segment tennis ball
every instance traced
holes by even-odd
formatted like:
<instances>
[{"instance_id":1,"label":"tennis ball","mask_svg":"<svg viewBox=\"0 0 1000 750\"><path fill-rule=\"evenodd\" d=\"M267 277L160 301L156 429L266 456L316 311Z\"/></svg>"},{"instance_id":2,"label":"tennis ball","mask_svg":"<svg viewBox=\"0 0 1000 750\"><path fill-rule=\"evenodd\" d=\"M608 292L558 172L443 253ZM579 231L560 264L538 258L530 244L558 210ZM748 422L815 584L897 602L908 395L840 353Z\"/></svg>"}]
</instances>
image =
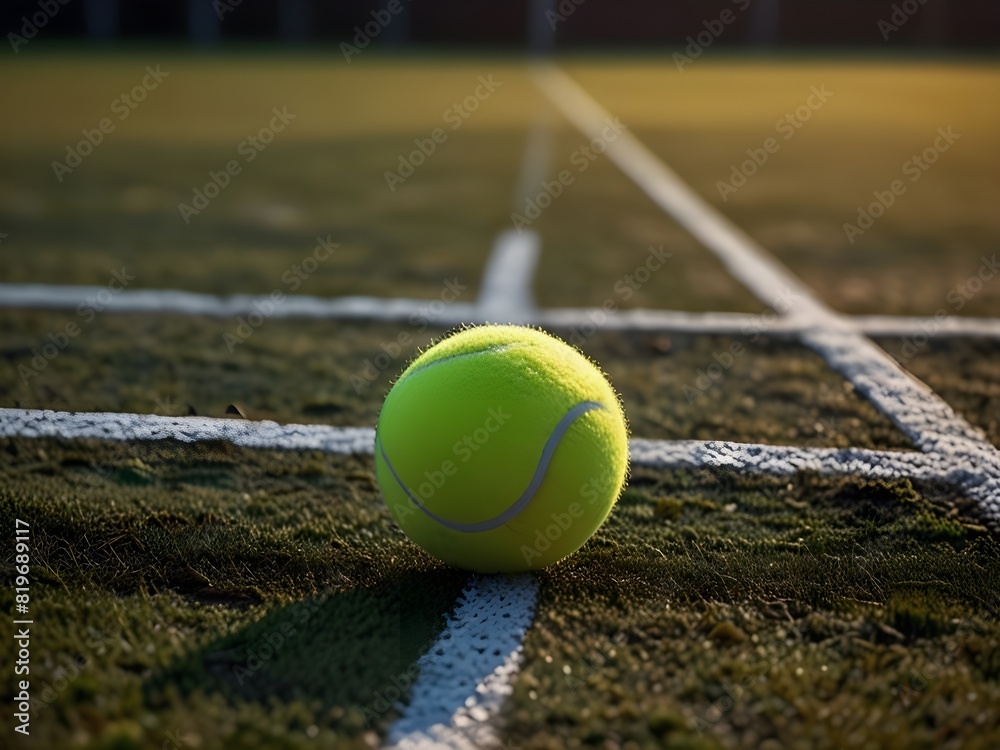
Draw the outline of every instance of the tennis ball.
<instances>
[{"instance_id":1,"label":"tennis ball","mask_svg":"<svg viewBox=\"0 0 1000 750\"><path fill-rule=\"evenodd\" d=\"M394 518L407 535L427 552L452 566L483 573L513 572L544 567L579 549L605 520L625 484L628 467L628 429L619 398L600 369L575 348L541 331L525 327L491 325L463 329L424 351L407 367L387 395L378 420L375 439L376 474L383 495Z\"/></svg>"}]
</instances>

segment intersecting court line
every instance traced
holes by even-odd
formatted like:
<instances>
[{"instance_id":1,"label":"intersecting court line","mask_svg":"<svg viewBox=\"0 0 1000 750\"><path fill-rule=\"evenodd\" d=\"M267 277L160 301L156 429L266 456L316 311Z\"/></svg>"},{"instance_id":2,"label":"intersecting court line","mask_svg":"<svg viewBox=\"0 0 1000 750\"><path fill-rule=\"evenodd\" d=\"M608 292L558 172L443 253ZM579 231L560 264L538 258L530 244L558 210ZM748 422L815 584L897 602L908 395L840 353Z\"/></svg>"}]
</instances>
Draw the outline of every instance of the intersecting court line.
<instances>
[{"instance_id":1,"label":"intersecting court line","mask_svg":"<svg viewBox=\"0 0 1000 750\"><path fill-rule=\"evenodd\" d=\"M710 250L763 303L775 309L786 309L786 316L802 326L798 339L816 352L898 426L920 450L952 463L951 480L978 503L988 521L1000 530L1000 453L985 437L924 384L902 369L890 356L857 330L850 318L839 315L814 296L810 289L769 253L704 200L627 129L614 140L606 141L606 156L631 178L648 196ZM551 64L535 66L535 81L570 121L587 137L598 138L611 116L568 75Z\"/></svg>"}]
</instances>

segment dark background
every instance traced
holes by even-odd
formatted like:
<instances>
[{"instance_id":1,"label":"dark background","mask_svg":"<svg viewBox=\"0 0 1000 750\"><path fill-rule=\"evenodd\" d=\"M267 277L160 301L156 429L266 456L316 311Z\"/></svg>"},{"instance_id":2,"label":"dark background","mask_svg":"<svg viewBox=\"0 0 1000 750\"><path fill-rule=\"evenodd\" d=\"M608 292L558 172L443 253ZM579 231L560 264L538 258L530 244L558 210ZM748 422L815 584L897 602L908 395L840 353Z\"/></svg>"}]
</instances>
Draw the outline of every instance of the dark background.
<instances>
[{"instance_id":1,"label":"dark background","mask_svg":"<svg viewBox=\"0 0 1000 750\"><path fill-rule=\"evenodd\" d=\"M555 45L560 48L611 46L683 46L686 38L704 30L704 22L718 19L724 8L731 8L736 17L719 42L728 46L761 45L776 46L819 45L995 49L1000 41L1000 2L996 0L807 0L751 0L746 10L738 9L746 0L558 0L551 5L566 18L557 24ZM24 19L42 13L47 23L37 25L40 39L169 39L207 44L223 40L272 40L326 42L351 41L356 28L371 20L371 13L387 5L389 0L355 0L348 2L314 0L70 0L6 0L0 7L0 27L5 35L22 33ZM398 0L405 9L375 40L375 44L522 47L527 43L529 2L525 0ZM896 7L918 9L885 40L878 21L891 19Z\"/></svg>"}]
</instances>

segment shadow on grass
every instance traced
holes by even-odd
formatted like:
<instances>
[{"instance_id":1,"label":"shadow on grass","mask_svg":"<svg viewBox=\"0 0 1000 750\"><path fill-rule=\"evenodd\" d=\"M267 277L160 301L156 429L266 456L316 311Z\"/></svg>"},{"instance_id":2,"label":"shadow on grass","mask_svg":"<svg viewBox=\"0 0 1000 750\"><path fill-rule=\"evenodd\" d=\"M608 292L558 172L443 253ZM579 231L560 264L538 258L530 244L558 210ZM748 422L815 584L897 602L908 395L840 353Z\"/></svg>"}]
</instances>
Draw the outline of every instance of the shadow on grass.
<instances>
[{"instance_id":1,"label":"shadow on grass","mask_svg":"<svg viewBox=\"0 0 1000 750\"><path fill-rule=\"evenodd\" d=\"M441 569L398 574L392 583L369 588L357 588L287 605L270 611L260 619L193 652L150 680L146 689L152 702L173 688L187 696L193 693L221 693L232 700L269 705L272 701L301 702L323 713L336 706L357 708L367 720L385 715L396 701L407 696L407 687L417 673L415 663L441 630L465 582L464 573Z\"/></svg>"}]
</instances>

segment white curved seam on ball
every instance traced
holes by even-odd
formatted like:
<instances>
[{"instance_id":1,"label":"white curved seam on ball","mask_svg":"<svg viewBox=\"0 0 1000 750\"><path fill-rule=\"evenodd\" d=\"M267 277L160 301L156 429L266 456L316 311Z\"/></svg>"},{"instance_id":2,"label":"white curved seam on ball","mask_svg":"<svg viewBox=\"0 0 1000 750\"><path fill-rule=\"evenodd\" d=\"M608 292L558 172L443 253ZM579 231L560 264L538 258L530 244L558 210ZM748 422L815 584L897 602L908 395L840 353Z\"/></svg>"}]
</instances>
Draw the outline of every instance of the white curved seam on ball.
<instances>
[{"instance_id":1,"label":"white curved seam on ball","mask_svg":"<svg viewBox=\"0 0 1000 750\"><path fill-rule=\"evenodd\" d=\"M544 447L534 473L527 487L517 501L495 517L477 523L461 523L442 518L430 510L419 501L400 478L392 464L381 441L377 440L378 448L389 470L396 482L417 508L434 521L452 530L468 533L491 531L512 521L530 504L544 479L553 456L563 437L573 423L583 414L596 409L606 409L605 405L594 401L585 401L579 403L563 416L550 435Z\"/></svg>"},{"instance_id":2,"label":"white curved seam on ball","mask_svg":"<svg viewBox=\"0 0 1000 750\"><path fill-rule=\"evenodd\" d=\"M447 356L427 363L410 372L402 374L399 379L401 381L405 378L411 377L435 366L456 360L485 354L503 352L520 345L516 343L509 343L507 344L500 344L483 349L469 352L463 352Z\"/></svg>"}]
</instances>

